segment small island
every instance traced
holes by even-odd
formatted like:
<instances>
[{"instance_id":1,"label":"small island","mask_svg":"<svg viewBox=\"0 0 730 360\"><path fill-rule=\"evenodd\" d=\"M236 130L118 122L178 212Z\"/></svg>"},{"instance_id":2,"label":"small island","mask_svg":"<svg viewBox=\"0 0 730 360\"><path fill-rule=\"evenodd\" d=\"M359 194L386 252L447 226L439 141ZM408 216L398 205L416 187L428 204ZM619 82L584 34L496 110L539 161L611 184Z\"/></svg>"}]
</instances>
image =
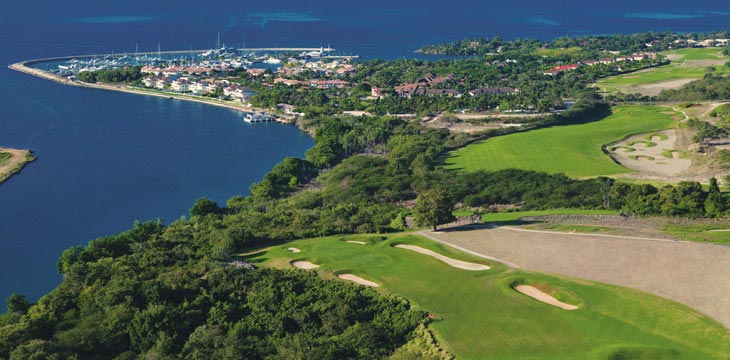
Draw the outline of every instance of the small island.
<instances>
[{"instance_id":1,"label":"small island","mask_svg":"<svg viewBox=\"0 0 730 360\"><path fill-rule=\"evenodd\" d=\"M19 149L5 148L0 147L0 183L4 182L7 179L14 174L19 172L26 164L35 160L36 158L30 150L24 149L23 150Z\"/></svg>"}]
</instances>

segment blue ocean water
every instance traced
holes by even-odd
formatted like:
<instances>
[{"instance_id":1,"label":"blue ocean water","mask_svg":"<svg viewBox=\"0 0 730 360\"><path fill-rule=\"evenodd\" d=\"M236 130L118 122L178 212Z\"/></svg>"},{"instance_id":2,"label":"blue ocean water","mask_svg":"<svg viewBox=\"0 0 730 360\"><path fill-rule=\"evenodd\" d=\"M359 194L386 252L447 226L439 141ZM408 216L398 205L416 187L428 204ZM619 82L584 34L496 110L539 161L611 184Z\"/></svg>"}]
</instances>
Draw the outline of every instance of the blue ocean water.
<instances>
[{"instance_id":1,"label":"blue ocean water","mask_svg":"<svg viewBox=\"0 0 730 360\"><path fill-rule=\"evenodd\" d=\"M0 145L32 149L40 159L0 186L0 299L15 291L35 300L60 282L54 265L62 249L129 228L133 221L157 218L171 220L185 214L195 199L204 195L221 202L235 194L246 194L249 186L286 155L300 156L314 142L294 128L275 124L245 125L236 111L171 100L63 86L0 68ZM331 46L343 52L360 54L367 58L410 57L419 46L471 36L534 37L548 39L559 36L672 30L679 32L725 30L730 22L730 6L724 1L667 2L618 0L596 5L574 0L558 2L530 1L375 1L347 2L326 0L308 1L124 1L73 0L64 2L45 0L5 0L0 18L0 64L6 65L24 59L69 55L133 51L138 43L140 50L156 50L159 43L163 50L213 47L218 31L228 46Z\"/></svg>"}]
</instances>

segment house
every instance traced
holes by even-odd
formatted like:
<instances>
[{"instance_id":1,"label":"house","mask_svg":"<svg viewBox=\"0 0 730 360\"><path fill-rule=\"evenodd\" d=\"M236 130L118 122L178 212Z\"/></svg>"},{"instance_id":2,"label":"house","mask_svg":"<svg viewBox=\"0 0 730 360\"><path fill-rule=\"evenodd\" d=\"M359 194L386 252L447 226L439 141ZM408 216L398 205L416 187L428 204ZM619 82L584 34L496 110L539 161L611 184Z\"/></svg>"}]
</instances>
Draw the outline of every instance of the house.
<instances>
[{"instance_id":1,"label":"house","mask_svg":"<svg viewBox=\"0 0 730 360\"><path fill-rule=\"evenodd\" d=\"M554 76L561 72L567 71L571 71L577 69L579 66L579 64L571 64L569 65L557 66L543 73L546 75Z\"/></svg>"},{"instance_id":2,"label":"house","mask_svg":"<svg viewBox=\"0 0 730 360\"><path fill-rule=\"evenodd\" d=\"M378 99L382 97L382 88L381 88L374 86L372 87L371 88L371 94L370 98L373 99Z\"/></svg>"},{"instance_id":3,"label":"house","mask_svg":"<svg viewBox=\"0 0 730 360\"><path fill-rule=\"evenodd\" d=\"M435 74L431 73L427 73L424 77L418 80L417 83L427 85L429 86L434 85L440 84L454 79L454 78L453 74L448 74L447 76L441 77L437 77Z\"/></svg>"},{"instance_id":4,"label":"house","mask_svg":"<svg viewBox=\"0 0 730 360\"><path fill-rule=\"evenodd\" d=\"M350 85L350 83L345 81L339 80L309 80L308 83L311 87L315 87L323 89L338 88L342 88Z\"/></svg>"},{"instance_id":5,"label":"house","mask_svg":"<svg viewBox=\"0 0 730 360\"><path fill-rule=\"evenodd\" d=\"M295 108L294 105L293 105L281 103L277 105L277 109L283 111L288 114L293 114Z\"/></svg>"},{"instance_id":6,"label":"house","mask_svg":"<svg viewBox=\"0 0 730 360\"><path fill-rule=\"evenodd\" d=\"M424 94L428 96L444 96L460 98L462 95L459 91L452 89L425 89L425 90Z\"/></svg>"},{"instance_id":7,"label":"house","mask_svg":"<svg viewBox=\"0 0 730 360\"><path fill-rule=\"evenodd\" d=\"M150 88L154 87L158 79L155 77L148 76L143 79L142 82L145 87Z\"/></svg>"},{"instance_id":8,"label":"house","mask_svg":"<svg viewBox=\"0 0 730 360\"><path fill-rule=\"evenodd\" d=\"M165 88L166 86L170 84L170 83L169 79L165 78L158 78L156 82L155 83L154 87L161 90Z\"/></svg>"},{"instance_id":9,"label":"house","mask_svg":"<svg viewBox=\"0 0 730 360\"><path fill-rule=\"evenodd\" d=\"M190 90L189 86L190 84L188 81L183 79L178 79L180 80L174 80L171 84L171 88L173 91L180 92L189 92Z\"/></svg>"},{"instance_id":10,"label":"house","mask_svg":"<svg viewBox=\"0 0 730 360\"><path fill-rule=\"evenodd\" d=\"M265 74L267 70L266 69L262 69L248 68L250 69L246 69L246 73L252 76L256 76L254 77L260 76Z\"/></svg>"},{"instance_id":11,"label":"house","mask_svg":"<svg viewBox=\"0 0 730 360\"><path fill-rule=\"evenodd\" d=\"M419 87L419 84L411 83L404 83L406 84L399 85L394 87L394 90L399 97L406 97L408 98L415 94Z\"/></svg>"},{"instance_id":12,"label":"house","mask_svg":"<svg viewBox=\"0 0 730 360\"><path fill-rule=\"evenodd\" d=\"M278 84L280 83L289 86L302 84L304 82L302 82L298 80L282 78L280 77L278 77L274 79L274 84Z\"/></svg>"},{"instance_id":13,"label":"house","mask_svg":"<svg viewBox=\"0 0 730 360\"><path fill-rule=\"evenodd\" d=\"M513 88L507 87L480 87L467 92L471 96L477 96L487 94L515 94L520 92L520 89Z\"/></svg>"}]
</instances>

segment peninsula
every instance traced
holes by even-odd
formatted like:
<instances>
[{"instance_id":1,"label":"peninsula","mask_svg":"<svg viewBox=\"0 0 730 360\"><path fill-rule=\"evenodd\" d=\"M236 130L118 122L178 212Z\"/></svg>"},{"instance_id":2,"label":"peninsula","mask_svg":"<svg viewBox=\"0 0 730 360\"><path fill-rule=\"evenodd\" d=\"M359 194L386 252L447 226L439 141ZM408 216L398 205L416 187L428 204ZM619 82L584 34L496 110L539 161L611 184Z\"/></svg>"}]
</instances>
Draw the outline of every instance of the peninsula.
<instances>
[{"instance_id":1,"label":"peninsula","mask_svg":"<svg viewBox=\"0 0 730 360\"><path fill-rule=\"evenodd\" d=\"M14 174L20 172L23 167L28 163L33 161L37 158L28 150L24 150L8 148L0 148L0 183L4 182L7 179Z\"/></svg>"}]
</instances>

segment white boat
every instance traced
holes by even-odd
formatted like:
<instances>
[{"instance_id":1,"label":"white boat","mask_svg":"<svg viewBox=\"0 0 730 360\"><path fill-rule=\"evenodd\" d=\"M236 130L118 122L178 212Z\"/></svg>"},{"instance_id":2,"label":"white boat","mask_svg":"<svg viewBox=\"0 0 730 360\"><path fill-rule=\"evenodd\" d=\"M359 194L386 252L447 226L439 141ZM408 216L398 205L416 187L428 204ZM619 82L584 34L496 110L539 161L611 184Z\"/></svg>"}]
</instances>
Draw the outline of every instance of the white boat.
<instances>
[{"instance_id":1,"label":"white boat","mask_svg":"<svg viewBox=\"0 0 730 360\"><path fill-rule=\"evenodd\" d=\"M271 57L268 58L263 61L263 62L267 64L281 64L282 61L279 59Z\"/></svg>"},{"instance_id":2,"label":"white boat","mask_svg":"<svg viewBox=\"0 0 730 360\"><path fill-rule=\"evenodd\" d=\"M262 122L268 122L276 120L271 116L268 115L263 112L256 113L254 112L248 112L244 117L244 121L249 123Z\"/></svg>"}]
</instances>

